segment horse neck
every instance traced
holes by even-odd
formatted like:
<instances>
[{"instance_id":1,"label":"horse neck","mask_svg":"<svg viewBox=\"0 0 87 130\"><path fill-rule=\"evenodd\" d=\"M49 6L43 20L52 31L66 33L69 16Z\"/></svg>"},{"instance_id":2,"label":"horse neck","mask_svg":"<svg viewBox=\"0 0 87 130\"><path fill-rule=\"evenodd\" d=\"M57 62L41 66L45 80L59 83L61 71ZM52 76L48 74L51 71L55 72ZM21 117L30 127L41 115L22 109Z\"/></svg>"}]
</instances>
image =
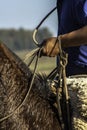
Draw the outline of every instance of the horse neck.
<instances>
[{"instance_id":1,"label":"horse neck","mask_svg":"<svg viewBox=\"0 0 87 130\"><path fill-rule=\"evenodd\" d=\"M3 112L5 114L4 112L8 113L8 111L10 112L12 111L20 105L24 98L27 92L28 88L28 81L30 76L31 78L31 71L24 69L28 67L23 67L26 65L19 59L18 58L18 57L13 54L6 46L2 45L1 47L0 45L0 96L1 94L0 103L1 109L3 110L0 114L2 113L3 116Z\"/></svg>"}]
</instances>

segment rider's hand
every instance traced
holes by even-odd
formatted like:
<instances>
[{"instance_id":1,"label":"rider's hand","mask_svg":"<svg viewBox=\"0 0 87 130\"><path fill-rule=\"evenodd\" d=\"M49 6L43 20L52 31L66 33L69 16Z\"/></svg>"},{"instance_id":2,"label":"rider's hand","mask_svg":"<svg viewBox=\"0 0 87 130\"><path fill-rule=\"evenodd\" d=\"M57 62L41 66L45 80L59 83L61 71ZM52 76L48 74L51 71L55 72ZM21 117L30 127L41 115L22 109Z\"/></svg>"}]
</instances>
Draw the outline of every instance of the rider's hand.
<instances>
[{"instance_id":1,"label":"rider's hand","mask_svg":"<svg viewBox=\"0 0 87 130\"><path fill-rule=\"evenodd\" d=\"M59 48L58 39L56 37L52 37L47 39L46 39L42 42L41 46L42 44L42 49L41 53L43 53L41 55L53 57L58 55L59 53Z\"/></svg>"}]
</instances>

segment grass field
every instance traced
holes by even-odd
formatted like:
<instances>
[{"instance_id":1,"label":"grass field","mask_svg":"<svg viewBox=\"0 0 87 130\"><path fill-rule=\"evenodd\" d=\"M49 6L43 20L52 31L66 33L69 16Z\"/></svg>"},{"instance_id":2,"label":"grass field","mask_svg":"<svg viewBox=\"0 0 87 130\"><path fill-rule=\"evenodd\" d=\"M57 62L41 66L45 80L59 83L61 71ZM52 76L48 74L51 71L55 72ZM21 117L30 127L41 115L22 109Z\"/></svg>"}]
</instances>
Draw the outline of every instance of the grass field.
<instances>
[{"instance_id":1,"label":"grass field","mask_svg":"<svg viewBox=\"0 0 87 130\"><path fill-rule=\"evenodd\" d=\"M46 72L44 73L49 74L50 73L52 69L56 67L56 58L42 57L40 58L39 59L37 68L37 72ZM25 51L20 51L14 52L23 60L26 54L30 52L26 50L27 51L23 50ZM32 70L34 69L35 63L35 59L29 68ZM28 62L28 61L27 60L27 62ZM27 64L27 63L26 62L26 64Z\"/></svg>"}]
</instances>

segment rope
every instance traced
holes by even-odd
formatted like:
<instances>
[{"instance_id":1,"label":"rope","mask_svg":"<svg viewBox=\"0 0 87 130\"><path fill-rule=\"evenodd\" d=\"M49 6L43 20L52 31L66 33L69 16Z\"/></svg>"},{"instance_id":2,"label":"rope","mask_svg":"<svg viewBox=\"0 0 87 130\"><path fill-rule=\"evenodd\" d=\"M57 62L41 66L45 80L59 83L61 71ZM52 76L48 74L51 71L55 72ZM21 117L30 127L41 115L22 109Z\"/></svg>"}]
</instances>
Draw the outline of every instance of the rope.
<instances>
[{"instance_id":1,"label":"rope","mask_svg":"<svg viewBox=\"0 0 87 130\"><path fill-rule=\"evenodd\" d=\"M49 18L49 15L53 13L57 8L57 6L53 8L41 21L36 28L33 33L33 39L36 46L40 47L40 45L36 39L36 35L39 28L42 24L47 18L48 16Z\"/></svg>"},{"instance_id":2,"label":"rope","mask_svg":"<svg viewBox=\"0 0 87 130\"><path fill-rule=\"evenodd\" d=\"M33 38L34 42L39 48L38 48L31 53L28 53L25 58L24 61L25 61L31 56L33 56L31 60L28 64L28 68L34 59L37 54L37 56L35 66L33 73L32 79L30 85L30 87L22 103L16 108L15 109L15 110L8 115L0 119L0 123L1 122L7 119L14 114L14 111L15 113L18 109L22 108L21 107L25 102L27 98L30 93L33 83L35 77L36 69L39 56L40 58L41 49L42 49L39 44L37 40L36 39L36 34L38 30L38 29L48 16L53 12L54 12L57 7L55 7L44 17L36 28L33 34Z\"/></svg>"},{"instance_id":3,"label":"rope","mask_svg":"<svg viewBox=\"0 0 87 130\"><path fill-rule=\"evenodd\" d=\"M60 67L59 78L60 84L59 82L60 86L60 89L62 86L62 100L65 100L66 112L67 116L67 128L69 130L71 130L70 116L70 112L69 108L70 110L69 105L69 96L67 87L66 76L66 67L68 60L67 61L68 55L62 50L61 43L61 34L58 38L59 42L59 47L60 57L59 55ZM65 126L63 125L66 125L66 124L63 124L64 122L62 118L61 118L62 116L62 112L61 111L63 110L60 110L60 115L61 113L60 118L62 123L62 125L63 130ZM62 109L64 108L59 108Z\"/></svg>"},{"instance_id":4,"label":"rope","mask_svg":"<svg viewBox=\"0 0 87 130\"><path fill-rule=\"evenodd\" d=\"M15 109L15 110L8 115L0 119L0 123L1 122L7 119L13 115L18 109L20 109L25 102L30 93L33 83L35 77L36 69L38 61L39 56L40 58L40 53L42 48L36 39L36 35L38 30L41 25L50 14L55 11L56 8L57 10L57 6L53 8L41 21L34 31L33 35L33 39L34 43L40 48L35 49L37 50L30 52L32 53L27 54L24 60L25 61L30 57L32 56L32 58L30 62L28 64L28 68L34 59L37 54L37 56L35 66L33 73L32 79L30 85L29 89L24 99L20 105L16 108ZM52 73L57 73L58 69L59 68L55 68L50 74L48 77L48 78L52 76L54 74Z\"/></svg>"},{"instance_id":5,"label":"rope","mask_svg":"<svg viewBox=\"0 0 87 130\"><path fill-rule=\"evenodd\" d=\"M60 35L57 40L59 41L59 50L60 54L59 61L60 61L59 68L59 84L58 85L60 86L57 86L57 105L59 117L61 124L62 130L64 130L64 123L62 114L61 103L60 104L62 96L61 94L62 86L62 79L61 81L62 77L62 69L61 65L62 61L61 62L62 53L61 42Z\"/></svg>"},{"instance_id":6,"label":"rope","mask_svg":"<svg viewBox=\"0 0 87 130\"><path fill-rule=\"evenodd\" d=\"M41 49L38 50L40 51L38 51L36 60L35 67L34 69L32 78L29 89L24 99L20 105L16 108L15 108L13 112L12 112L6 116L0 119L0 123L1 122L7 119L13 115L18 109L20 109L25 102L30 93L33 83L35 77L36 69L38 61L38 59L40 56ZM29 86L29 85L28 84L28 86Z\"/></svg>"}]
</instances>

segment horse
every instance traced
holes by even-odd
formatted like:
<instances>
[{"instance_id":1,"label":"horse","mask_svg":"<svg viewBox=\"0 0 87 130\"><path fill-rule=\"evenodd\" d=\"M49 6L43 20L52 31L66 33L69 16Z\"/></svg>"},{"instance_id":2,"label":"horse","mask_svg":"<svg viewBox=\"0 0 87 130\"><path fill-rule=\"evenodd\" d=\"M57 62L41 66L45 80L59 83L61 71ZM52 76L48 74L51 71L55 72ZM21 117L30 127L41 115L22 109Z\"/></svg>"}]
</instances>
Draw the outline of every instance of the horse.
<instances>
[{"instance_id":1,"label":"horse","mask_svg":"<svg viewBox=\"0 0 87 130\"><path fill-rule=\"evenodd\" d=\"M56 107L54 107L53 102L55 102L55 95L50 89L45 82L45 80L38 75L35 76L30 93L28 94L33 74L33 73L23 61L14 53L4 44L1 41L0 44L0 130L61 130L61 127L60 122L58 117L58 113Z\"/></svg>"}]
</instances>

